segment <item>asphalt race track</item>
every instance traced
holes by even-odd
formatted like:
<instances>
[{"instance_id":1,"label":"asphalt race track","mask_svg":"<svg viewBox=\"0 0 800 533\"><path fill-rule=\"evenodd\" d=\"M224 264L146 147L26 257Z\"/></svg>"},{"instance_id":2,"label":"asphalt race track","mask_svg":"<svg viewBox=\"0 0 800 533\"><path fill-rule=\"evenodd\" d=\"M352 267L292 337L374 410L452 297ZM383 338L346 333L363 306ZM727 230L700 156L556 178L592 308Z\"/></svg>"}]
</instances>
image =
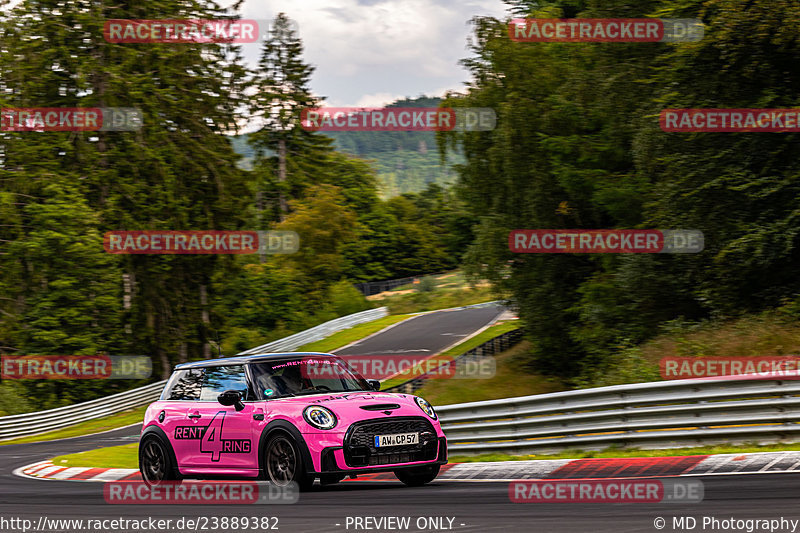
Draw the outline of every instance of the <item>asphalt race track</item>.
<instances>
[{"instance_id":1,"label":"asphalt race track","mask_svg":"<svg viewBox=\"0 0 800 533\"><path fill-rule=\"evenodd\" d=\"M414 357L431 356L456 343L485 326L505 311L504 307L497 305L491 306L466 308L440 311L421 315L406 320L378 335L372 336L334 352L338 355L344 356L361 355L400 355Z\"/></svg>"},{"instance_id":2,"label":"asphalt race track","mask_svg":"<svg viewBox=\"0 0 800 533\"><path fill-rule=\"evenodd\" d=\"M420 488L408 488L396 481L349 481L302 494L298 503L291 505L110 505L103 498L103 483L29 479L15 476L13 470L61 454L136 442L141 427L137 425L96 435L42 443L0 446L0 521L15 518L30 519L35 526L40 518L111 519L171 519L207 517L278 517L278 530L285 532L410 531L451 531L588 532L644 532L660 531L653 525L658 517L666 519L665 531L683 531L673 528L672 517L688 516L697 519L696 531L731 531L733 530L702 528L702 516L720 519L800 519L800 473L692 477L702 480L705 486L704 502L690 504L652 504L510 503L507 482L439 481ZM496 307L467 309L426 315L412 319L413 331L400 325L350 348L346 352L380 354L402 349L438 350L455 342L458 335L467 335L490 322L502 310ZM346 527L349 517L412 517L409 529L363 528ZM442 517L443 528L418 528L415 521L420 517ZM2 533L22 530L0 526ZM209 522L207 531L233 531L229 529L211 529ZM162 531L185 531L173 527Z\"/></svg>"},{"instance_id":3,"label":"asphalt race track","mask_svg":"<svg viewBox=\"0 0 800 533\"><path fill-rule=\"evenodd\" d=\"M41 515L50 518L141 518L149 516L159 519L206 516L277 516L279 532L333 532L356 531L346 528L347 516L410 516L412 527L407 531L421 531L413 525L417 517L453 517L453 530L475 532L508 530L546 532L624 532L657 531L653 524L656 518L663 517L669 522L664 531L672 531L671 520L673 516L693 516L699 521L696 531L702 531L700 524L703 516L746 519L800 519L797 502L800 495L800 474L771 474L698 477L705 483L705 500L696 504L515 504L509 502L507 482L437 482L421 488L408 488L397 482L367 482L351 481L301 494L299 503L292 505L207 506L189 505L129 506L105 504L102 493L103 483L90 483L25 479L12 475L14 469L58 454L136 441L140 427L136 426L98 435L51 442L0 447L0 518L27 518L36 523Z\"/></svg>"}]
</instances>

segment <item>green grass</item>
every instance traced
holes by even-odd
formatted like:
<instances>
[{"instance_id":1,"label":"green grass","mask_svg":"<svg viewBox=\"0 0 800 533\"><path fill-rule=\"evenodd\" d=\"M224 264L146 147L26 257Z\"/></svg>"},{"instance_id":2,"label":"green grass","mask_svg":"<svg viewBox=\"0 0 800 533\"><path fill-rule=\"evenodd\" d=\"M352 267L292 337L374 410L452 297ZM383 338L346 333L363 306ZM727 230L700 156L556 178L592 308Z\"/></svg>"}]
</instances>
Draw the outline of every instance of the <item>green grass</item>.
<instances>
[{"instance_id":1,"label":"green grass","mask_svg":"<svg viewBox=\"0 0 800 533\"><path fill-rule=\"evenodd\" d=\"M532 373L527 369L525 357L530 348L528 342L523 342L495 356L496 372L493 377L480 379L431 379L414 394L424 398L436 406L539 394L561 391L567 389L560 381Z\"/></svg>"},{"instance_id":2,"label":"green grass","mask_svg":"<svg viewBox=\"0 0 800 533\"><path fill-rule=\"evenodd\" d=\"M418 284L409 284L378 295L367 297L370 301L388 307L390 314L416 313L482 303L498 299L497 295L487 283L482 283L475 286L470 286L462 271L455 271L426 278L430 280L434 287L432 291L420 291L422 281ZM403 294L396 294L404 291L413 291Z\"/></svg>"},{"instance_id":3,"label":"green grass","mask_svg":"<svg viewBox=\"0 0 800 533\"><path fill-rule=\"evenodd\" d=\"M468 283L462 271L456 270L437 275L424 276L416 278L417 282L411 282L404 285L395 287L378 296L373 295L367 299L379 300L386 297L397 296L390 294L409 290L420 291L420 285L423 279L429 279L434 289L445 288L468 288Z\"/></svg>"},{"instance_id":4,"label":"green grass","mask_svg":"<svg viewBox=\"0 0 800 533\"><path fill-rule=\"evenodd\" d=\"M453 456L449 458L450 462L482 462L532 460L574 459L587 458L620 458L681 456L702 455L729 454L788 451L800 451L800 443L764 445L753 444L738 446L721 445L717 446L680 448L652 450L628 449L609 449L601 451L585 451L577 450L564 452L556 454L540 454L519 456L500 454L487 454L475 456Z\"/></svg>"},{"instance_id":5,"label":"green grass","mask_svg":"<svg viewBox=\"0 0 800 533\"><path fill-rule=\"evenodd\" d=\"M18 444L35 442L48 441L97 433L126 426L131 424L143 422L146 406L106 417L85 422L50 432L38 435L18 438L12 440L0 441L0 445Z\"/></svg>"},{"instance_id":6,"label":"green grass","mask_svg":"<svg viewBox=\"0 0 800 533\"><path fill-rule=\"evenodd\" d=\"M473 287L450 289L439 289L429 292L416 292L385 297L377 302L388 307L390 314L412 313L423 312L482 303L498 299L489 286Z\"/></svg>"},{"instance_id":7,"label":"green grass","mask_svg":"<svg viewBox=\"0 0 800 533\"><path fill-rule=\"evenodd\" d=\"M101 448L83 452L58 456L52 459L52 463L57 466L76 467L122 468L129 469L138 469L138 443L124 445L111 447Z\"/></svg>"},{"instance_id":8,"label":"green grass","mask_svg":"<svg viewBox=\"0 0 800 533\"><path fill-rule=\"evenodd\" d=\"M389 326L411 317L406 313L405 315L392 315L370 322L358 325L336 333L324 339L301 346L294 350L300 352L304 351L313 352L330 352L375 333Z\"/></svg>"},{"instance_id":9,"label":"green grass","mask_svg":"<svg viewBox=\"0 0 800 533\"><path fill-rule=\"evenodd\" d=\"M463 342L456 345L440 354L442 356L457 356L475 348L488 341L505 333L519 329L522 326L518 320L512 320L492 325L479 334Z\"/></svg>"},{"instance_id":10,"label":"green grass","mask_svg":"<svg viewBox=\"0 0 800 533\"><path fill-rule=\"evenodd\" d=\"M684 323L677 321L664 325L660 334L640 345L625 349L612 355L607 368L601 368L582 382L582 388L656 381L662 380L658 362L665 357L740 357L783 356L800 353L800 323L795 316L787 315L779 310L771 310L760 314L725 320L711 320L698 323Z\"/></svg>"}]
</instances>

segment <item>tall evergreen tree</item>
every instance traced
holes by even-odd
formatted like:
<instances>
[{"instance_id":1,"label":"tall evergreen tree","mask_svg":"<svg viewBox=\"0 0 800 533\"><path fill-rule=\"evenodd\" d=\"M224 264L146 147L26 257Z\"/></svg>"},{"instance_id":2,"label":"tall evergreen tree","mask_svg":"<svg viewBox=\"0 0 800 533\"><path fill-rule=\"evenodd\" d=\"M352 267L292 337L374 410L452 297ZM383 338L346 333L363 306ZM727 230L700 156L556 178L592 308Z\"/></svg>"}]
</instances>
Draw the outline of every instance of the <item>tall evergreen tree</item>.
<instances>
[{"instance_id":1,"label":"tall evergreen tree","mask_svg":"<svg viewBox=\"0 0 800 533\"><path fill-rule=\"evenodd\" d=\"M109 3L44 1L22 1L0 25L0 47L14 52L0 55L0 69L6 104L17 107L132 107L141 110L145 125L137 132L17 133L4 135L0 188L6 195L5 205L14 204L20 221L14 241L31 239L25 216L29 204L43 203L42 192L57 177L77 189L99 221L100 233L110 230L234 229L242 225L243 202L247 197L244 175L234 166L238 158L224 133L235 130L244 72L236 48L228 44L109 44L102 35L106 19L214 19L228 16L216 3L196 0ZM213 272L226 258L188 256L122 256L113 258L122 272L116 282L116 293L125 295L125 338L116 350L154 356L157 372L165 377L177 361L210 355L208 344L208 292ZM23 283L11 293L19 316L44 288ZM23 352L31 347L25 342L11 345ZM80 273L77 261L64 269ZM62 259L68 263L76 258L68 254ZM117 324L108 336L120 331Z\"/></svg>"},{"instance_id":2,"label":"tall evergreen tree","mask_svg":"<svg viewBox=\"0 0 800 533\"><path fill-rule=\"evenodd\" d=\"M480 17L475 22L473 56L463 62L474 78L465 97L455 95L443 102L446 107L491 107L499 114L496 131L440 134L445 147L454 141L463 148L467 163L460 167L460 189L475 215L481 218L475 242L467 254L467 267L474 276L487 276L513 296L534 343L533 358L539 369L566 377L576 376L593 355L579 332L581 285L615 262L615 258L568 254L540 255L511 254L506 240L511 229L553 229L631 227L642 222L642 196L647 190L647 181L637 174L629 149L643 100L650 94L647 88L635 81L648 75L652 61L663 49L663 45L608 43L537 43L511 42L506 21ZM574 17L641 17L653 9L653 1L633 6L624 0L609 2L531 2L522 0L510 2L517 15L545 18Z\"/></svg>"},{"instance_id":3,"label":"tall evergreen tree","mask_svg":"<svg viewBox=\"0 0 800 533\"><path fill-rule=\"evenodd\" d=\"M250 108L253 119L259 121L260 129L249 136L249 142L257 151L255 169L258 190L257 203L259 210L272 211L269 216L264 217L264 223L277 219L283 220L289 211L289 199L302 197L304 189L319 181L319 174L324 167L323 160L332 151L330 137L303 129L300 125L302 110L320 105L322 100L312 94L309 84L314 68L302 61L303 47L301 39L295 32L292 21L283 12L275 17L268 39L264 43L258 67L251 80L252 88L255 92L251 99ZM270 209L266 204L265 195L270 188L276 192L277 204Z\"/></svg>"}]
</instances>

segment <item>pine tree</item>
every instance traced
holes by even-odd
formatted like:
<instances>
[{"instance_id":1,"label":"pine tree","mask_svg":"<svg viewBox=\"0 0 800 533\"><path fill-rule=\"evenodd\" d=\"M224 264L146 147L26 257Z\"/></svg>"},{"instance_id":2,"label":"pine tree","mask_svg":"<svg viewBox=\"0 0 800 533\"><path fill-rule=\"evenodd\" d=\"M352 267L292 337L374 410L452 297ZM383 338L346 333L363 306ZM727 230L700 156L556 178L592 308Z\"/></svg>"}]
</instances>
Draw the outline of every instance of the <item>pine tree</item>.
<instances>
[{"instance_id":1,"label":"pine tree","mask_svg":"<svg viewBox=\"0 0 800 533\"><path fill-rule=\"evenodd\" d=\"M227 16L214 2L187 0L154 0L111 4L89 2L27 1L17 6L0 26L0 49L12 52L0 54L1 90L7 105L18 107L132 107L141 110L145 126L137 132L15 133L2 136L3 161L0 167L0 186L4 209L12 206L21 226L10 228L14 242L30 240L25 217L29 204L43 203L42 191L57 178L75 188L96 216L100 233L111 230L237 229L242 226L247 190L243 172L236 168L237 157L226 134L236 129L244 73L237 48L229 44L112 44L103 39L103 24L108 19L213 19ZM209 356L209 287L214 271L229 259L212 256L150 256L114 256L119 273L115 290L121 296L125 289L130 300L124 311L128 330L119 351L154 356L157 372L164 377L177 360ZM13 292L15 321L43 288L24 285ZM66 271L80 272L80 266L69 253L64 258ZM27 341L15 340L14 349L28 350Z\"/></svg>"},{"instance_id":2,"label":"pine tree","mask_svg":"<svg viewBox=\"0 0 800 533\"><path fill-rule=\"evenodd\" d=\"M320 173L324 167L323 160L331 151L331 138L303 129L300 124L302 110L319 106L322 100L312 95L309 85L314 68L302 61L303 48L302 41L293 28L292 22L285 14L279 13L273 22L269 37L264 44L257 70L253 74L251 82L255 92L250 105L251 113L255 119L260 121L261 129L250 135L249 142L257 151L255 174L258 180L257 204L260 210L265 210L265 188L272 186L277 193L277 208L264 222L277 219L283 220L289 211L289 200L302 197L304 189L318 182Z\"/></svg>"}]
</instances>

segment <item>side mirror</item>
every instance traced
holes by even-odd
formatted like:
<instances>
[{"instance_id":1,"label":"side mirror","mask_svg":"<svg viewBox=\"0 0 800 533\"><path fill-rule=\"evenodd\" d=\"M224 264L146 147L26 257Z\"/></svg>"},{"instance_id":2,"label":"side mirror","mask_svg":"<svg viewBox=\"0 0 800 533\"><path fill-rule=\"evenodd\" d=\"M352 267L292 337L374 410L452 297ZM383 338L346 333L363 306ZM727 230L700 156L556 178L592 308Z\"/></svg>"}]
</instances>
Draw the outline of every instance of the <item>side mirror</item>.
<instances>
[{"instance_id":1,"label":"side mirror","mask_svg":"<svg viewBox=\"0 0 800 533\"><path fill-rule=\"evenodd\" d=\"M242 401L242 394L238 391L232 390L228 390L218 395L218 401L221 405L226 406L234 406L236 411L242 411L245 407Z\"/></svg>"},{"instance_id":2,"label":"side mirror","mask_svg":"<svg viewBox=\"0 0 800 533\"><path fill-rule=\"evenodd\" d=\"M381 386L381 382L378 380L372 379L368 379L367 381L372 390L376 391L380 391Z\"/></svg>"}]
</instances>

